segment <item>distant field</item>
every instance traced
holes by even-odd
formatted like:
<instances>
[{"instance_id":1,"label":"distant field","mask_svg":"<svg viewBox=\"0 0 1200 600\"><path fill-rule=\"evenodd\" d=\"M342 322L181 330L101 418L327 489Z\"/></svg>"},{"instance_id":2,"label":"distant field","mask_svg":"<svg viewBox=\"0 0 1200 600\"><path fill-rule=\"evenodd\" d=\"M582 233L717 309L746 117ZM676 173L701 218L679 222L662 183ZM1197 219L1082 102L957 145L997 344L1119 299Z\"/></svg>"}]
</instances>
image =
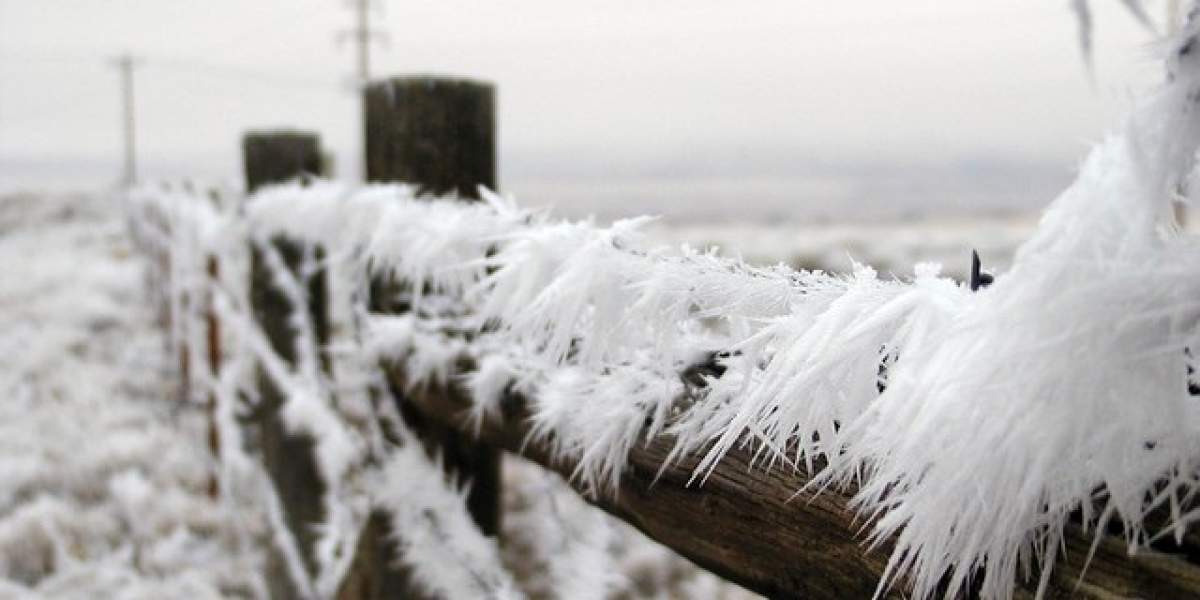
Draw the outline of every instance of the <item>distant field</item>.
<instances>
[{"instance_id":1,"label":"distant field","mask_svg":"<svg viewBox=\"0 0 1200 600\"><path fill-rule=\"evenodd\" d=\"M718 246L723 254L741 257L754 264L772 264L782 262L796 268L819 269L831 272L849 272L853 261L874 267L883 278L892 275L903 278L912 274L912 267L919 262L936 262L943 265L943 274L963 279L969 271L972 249L979 252L986 269L1003 270L1009 266L1016 247L1030 235L1036 223L1036 216L1027 217L934 219L911 221L856 223L826 223L814 225L716 224L655 225L648 231L654 238L673 245L687 243L697 247Z\"/></svg>"}]
</instances>

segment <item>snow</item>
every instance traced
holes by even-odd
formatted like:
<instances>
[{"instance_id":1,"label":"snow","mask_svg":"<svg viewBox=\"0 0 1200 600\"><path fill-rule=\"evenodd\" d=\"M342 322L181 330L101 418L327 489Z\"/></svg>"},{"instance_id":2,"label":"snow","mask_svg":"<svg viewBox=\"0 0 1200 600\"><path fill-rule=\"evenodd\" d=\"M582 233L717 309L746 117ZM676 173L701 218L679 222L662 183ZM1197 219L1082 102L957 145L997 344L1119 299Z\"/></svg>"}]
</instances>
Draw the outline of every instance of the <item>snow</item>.
<instances>
[{"instance_id":1,"label":"snow","mask_svg":"<svg viewBox=\"0 0 1200 600\"><path fill-rule=\"evenodd\" d=\"M120 205L86 198L17 196L4 199L0 207L6 227L0 239L0 260L5 266L0 282L0 348L6 357L0 373L0 504L0 577L3 597L105 597L148 598L183 595L200 598L264 597L262 529L252 497L235 503L216 502L206 494L214 463L204 444L198 410L180 399L175 372L163 352L164 338L152 324L155 315L141 297L142 266L119 219Z\"/></svg>"}]
</instances>

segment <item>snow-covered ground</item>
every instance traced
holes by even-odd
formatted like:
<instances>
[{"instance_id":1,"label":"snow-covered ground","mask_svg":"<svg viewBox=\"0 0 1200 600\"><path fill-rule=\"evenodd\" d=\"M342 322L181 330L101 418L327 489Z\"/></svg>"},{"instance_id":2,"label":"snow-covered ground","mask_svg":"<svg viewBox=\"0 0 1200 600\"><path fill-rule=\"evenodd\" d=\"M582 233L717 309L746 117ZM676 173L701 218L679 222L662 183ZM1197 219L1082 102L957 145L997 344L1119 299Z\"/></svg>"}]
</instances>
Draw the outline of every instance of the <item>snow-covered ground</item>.
<instances>
[{"instance_id":1,"label":"snow-covered ground","mask_svg":"<svg viewBox=\"0 0 1200 600\"><path fill-rule=\"evenodd\" d=\"M143 294L141 258L133 253L117 204L96 197L23 195L0 199L0 505L0 597L133 598L261 596L264 523L253 505L222 505L207 496L212 461L203 441L200 408L181 404L173 368L164 357L163 337Z\"/></svg>"}]
</instances>

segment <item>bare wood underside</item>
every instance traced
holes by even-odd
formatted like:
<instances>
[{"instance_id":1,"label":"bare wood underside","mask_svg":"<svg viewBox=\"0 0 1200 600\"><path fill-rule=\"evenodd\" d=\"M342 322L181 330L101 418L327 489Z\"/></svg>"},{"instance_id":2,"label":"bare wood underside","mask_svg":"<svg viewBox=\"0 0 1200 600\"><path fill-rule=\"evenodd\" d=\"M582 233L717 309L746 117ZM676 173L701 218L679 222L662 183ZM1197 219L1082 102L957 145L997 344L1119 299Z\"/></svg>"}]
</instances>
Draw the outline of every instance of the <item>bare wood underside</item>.
<instances>
[{"instance_id":1,"label":"bare wood underside","mask_svg":"<svg viewBox=\"0 0 1200 600\"><path fill-rule=\"evenodd\" d=\"M616 496L586 497L588 501L640 529L643 533L712 572L768 597L822 599L869 598L875 591L893 546L888 541L867 552L863 524L848 507L852 491L827 490L816 495L792 496L810 480L804 473L781 468L751 468L751 451L744 449L731 450L702 485L687 485L699 457L685 457L657 474L674 443L670 436L660 436L632 450ZM1194 547L1180 548L1178 552L1141 551L1129 557L1123 540L1111 535L1100 542L1083 579L1079 580L1093 537L1074 530L1065 541L1065 555L1060 556L1050 582L1049 598L1200 598L1200 567ZM485 421L479 431L480 442L503 448L569 478L575 465L553 459L546 444L526 443L529 430L524 397L506 397L502 414ZM452 383L447 387L432 387L410 393L407 398L428 418L473 434L464 417L470 398L462 388ZM1031 597L1037 581L1028 582L1016 591L1016 597ZM393 368L389 374L396 384L403 386L403 373Z\"/></svg>"}]
</instances>

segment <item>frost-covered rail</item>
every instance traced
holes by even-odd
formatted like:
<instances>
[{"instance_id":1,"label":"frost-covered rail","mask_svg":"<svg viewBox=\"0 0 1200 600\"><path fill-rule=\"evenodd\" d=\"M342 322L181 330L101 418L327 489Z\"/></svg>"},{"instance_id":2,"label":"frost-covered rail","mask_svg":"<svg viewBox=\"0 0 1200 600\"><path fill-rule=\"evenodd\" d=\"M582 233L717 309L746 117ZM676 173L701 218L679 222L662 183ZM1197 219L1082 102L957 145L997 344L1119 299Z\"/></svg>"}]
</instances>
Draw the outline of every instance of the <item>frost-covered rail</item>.
<instances>
[{"instance_id":1,"label":"frost-covered rail","mask_svg":"<svg viewBox=\"0 0 1200 600\"><path fill-rule=\"evenodd\" d=\"M875 591L894 545L887 539L873 551L866 551L861 534L864 524L852 507L853 489L796 493L812 480L801 471L756 469L752 452L741 448L730 451L702 486L690 482L700 457L690 456L676 462L669 460L676 442L664 433L631 450L615 494L590 495L582 486L576 489L593 504L630 523L648 535L709 570L768 597L825 598L832 599L870 597ZM1056 566L1046 597L1102 598L1127 597L1160 598L1200 598L1200 539L1191 534L1182 545L1162 544L1163 551L1146 549L1131 557L1123 540L1116 534L1099 539L1089 562L1093 537L1073 524L1064 540L1066 555ZM471 392L457 383L417 387L406 396L425 416L571 478L579 464L555 454L549 443L531 441L527 400L518 394L507 396L502 410L478 423L471 421ZM1037 579L1019 583L1015 597L1033 597ZM396 385L404 385L404 369L388 370ZM466 370L455 374L467 379L474 365L470 360L458 364Z\"/></svg>"}]
</instances>

